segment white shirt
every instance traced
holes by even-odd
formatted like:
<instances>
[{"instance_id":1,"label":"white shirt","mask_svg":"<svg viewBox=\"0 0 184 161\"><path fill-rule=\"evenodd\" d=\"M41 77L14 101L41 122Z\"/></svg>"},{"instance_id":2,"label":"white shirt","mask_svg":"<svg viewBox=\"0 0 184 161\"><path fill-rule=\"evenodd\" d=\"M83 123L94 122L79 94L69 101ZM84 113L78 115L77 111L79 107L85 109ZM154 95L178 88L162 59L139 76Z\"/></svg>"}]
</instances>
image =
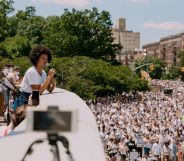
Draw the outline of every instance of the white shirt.
<instances>
[{"instance_id":1,"label":"white shirt","mask_svg":"<svg viewBox=\"0 0 184 161\"><path fill-rule=\"evenodd\" d=\"M47 76L45 71L43 70L42 69L42 74L40 75L37 71L35 67L36 66L33 66L29 68L26 72L21 83L20 91L21 90L23 92L32 93L32 90L31 85L37 85L41 84L40 85L46 80Z\"/></svg>"},{"instance_id":2,"label":"white shirt","mask_svg":"<svg viewBox=\"0 0 184 161\"><path fill-rule=\"evenodd\" d=\"M154 143L152 147L152 151L154 155L156 155L160 156L161 152L161 144Z\"/></svg>"}]
</instances>

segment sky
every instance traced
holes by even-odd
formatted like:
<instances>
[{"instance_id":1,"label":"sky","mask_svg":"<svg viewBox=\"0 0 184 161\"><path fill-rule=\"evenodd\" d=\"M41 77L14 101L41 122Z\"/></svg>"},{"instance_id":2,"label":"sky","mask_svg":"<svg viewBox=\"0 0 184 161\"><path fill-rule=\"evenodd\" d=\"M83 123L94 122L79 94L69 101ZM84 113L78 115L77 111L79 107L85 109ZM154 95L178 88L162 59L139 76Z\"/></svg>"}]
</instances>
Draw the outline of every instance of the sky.
<instances>
[{"instance_id":1,"label":"sky","mask_svg":"<svg viewBox=\"0 0 184 161\"><path fill-rule=\"evenodd\" d=\"M126 18L126 29L131 30L135 32L140 32L140 38L141 46L150 43L156 42L160 40L160 38L179 33L184 32L184 13L183 8L184 4L184 0L14 0L14 5L15 11L20 10L25 10L25 6L34 6L36 9L36 15L44 16L45 17L53 15L62 15L65 8L71 9L74 8L77 10L91 9L95 6L99 12L105 10L109 12L111 16L111 19L114 25L117 23L118 18Z\"/></svg>"}]
</instances>

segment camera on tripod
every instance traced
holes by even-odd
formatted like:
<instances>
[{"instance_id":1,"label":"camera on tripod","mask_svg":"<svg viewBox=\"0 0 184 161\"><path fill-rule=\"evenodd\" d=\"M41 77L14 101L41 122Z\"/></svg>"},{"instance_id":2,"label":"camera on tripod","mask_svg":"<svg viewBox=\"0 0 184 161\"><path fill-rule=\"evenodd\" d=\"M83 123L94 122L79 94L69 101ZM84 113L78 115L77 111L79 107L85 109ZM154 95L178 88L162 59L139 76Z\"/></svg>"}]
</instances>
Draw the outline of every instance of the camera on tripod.
<instances>
[{"instance_id":1,"label":"camera on tripod","mask_svg":"<svg viewBox=\"0 0 184 161\"><path fill-rule=\"evenodd\" d=\"M27 110L27 131L44 132L48 133L49 134L57 134L60 132L76 132L77 130L78 114L77 110L73 109L66 108L61 110L56 106L49 106L48 109L44 109L40 108L39 107L35 109L35 108Z\"/></svg>"},{"instance_id":2,"label":"camera on tripod","mask_svg":"<svg viewBox=\"0 0 184 161\"><path fill-rule=\"evenodd\" d=\"M38 108L32 108L28 109L26 114L27 116L27 131L44 132L48 133L47 134L47 139L51 147L51 152L53 153L54 161L60 161L60 157L59 150L57 143L58 141L61 142L66 150L66 154L70 157L70 161L74 161L72 154L70 151L69 141L66 136L60 135L59 134L59 133L72 132L77 132L78 114L77 110L73 109L66 108L66 109L62 108L60 111L58 106L48 106L48 108L47 109L39 108L39 106L36 107ZM27 155L28 155L32 154L33 150L32 148L34 144L38 144L43 142L46 139L38 139L33 142L29 147L22 160L23 161L26 159Z\"/></svg>"}]
</instances>

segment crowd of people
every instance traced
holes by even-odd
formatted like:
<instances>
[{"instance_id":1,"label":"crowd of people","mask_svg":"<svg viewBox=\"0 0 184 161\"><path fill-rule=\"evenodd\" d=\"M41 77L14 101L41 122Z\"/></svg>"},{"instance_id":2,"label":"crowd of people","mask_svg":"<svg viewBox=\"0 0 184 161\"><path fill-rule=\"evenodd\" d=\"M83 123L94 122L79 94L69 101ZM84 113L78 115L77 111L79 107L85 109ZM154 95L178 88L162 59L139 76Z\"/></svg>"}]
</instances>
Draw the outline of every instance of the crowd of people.
<instances>
[{"instance_id":1,"label":"crowd of people","mask_svg":"<svg viewBox=\"0 0 184 161\"><path fill-rule=\"evenodd\" d=\"M183 99L184 95L184 83L180 81L153 80L151 83L156 89L148 92L130 93L124 93L115 97L102 98L96 101L88 102L90 108L93 112L96 118L101 137L105 151L109 160L116 161L122 161L128 159L135 159L141 161L149 161L153 160L157 161L161 160L166 161L172 161L181 160L182 154L179 157L179 153L183 140L184 142L184 103ZM157 90L156 87L160 87Z\"/></svg>"}]
</instances>

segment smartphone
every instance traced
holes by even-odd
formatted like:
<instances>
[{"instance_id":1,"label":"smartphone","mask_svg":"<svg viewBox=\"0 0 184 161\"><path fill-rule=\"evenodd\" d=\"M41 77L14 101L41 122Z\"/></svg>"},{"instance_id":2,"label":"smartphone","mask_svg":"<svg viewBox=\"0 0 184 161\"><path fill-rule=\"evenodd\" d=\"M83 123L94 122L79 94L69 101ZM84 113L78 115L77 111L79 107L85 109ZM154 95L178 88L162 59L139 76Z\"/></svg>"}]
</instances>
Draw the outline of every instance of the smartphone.
<instances>
[{"instance_id":1,"label":"smartphone","mask_svg":"<svg viewBox=\"0 0 184 161\"><path fill-rule=\"evenodd\" d=\"M39 100L40 93L39 90L33 90L32 93L32 99Z\"/></svg>"}]
</instances>

